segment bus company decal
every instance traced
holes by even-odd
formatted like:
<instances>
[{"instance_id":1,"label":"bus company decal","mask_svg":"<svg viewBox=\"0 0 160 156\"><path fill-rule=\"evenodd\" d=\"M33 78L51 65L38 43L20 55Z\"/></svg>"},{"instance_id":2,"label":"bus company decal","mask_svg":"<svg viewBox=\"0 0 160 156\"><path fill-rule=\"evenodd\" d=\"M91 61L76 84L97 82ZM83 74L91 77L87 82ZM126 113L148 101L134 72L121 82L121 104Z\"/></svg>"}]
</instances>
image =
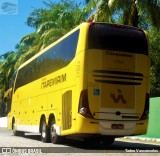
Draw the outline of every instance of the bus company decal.
<instances>
[{"instance_id":1,"label":"bus company decal","mask_svg":"<svg viewBox=\"0 0 160 156\"><path fill-rule=\"evenodd\" d=\"M52 86L55 85L65 82L66 82L66 77L67 77L66 73L61 75L60 75L47 80L46 79L41 81L43 81L41 84L41 89L44 89Z\"/></svg>"},{"instance_id":2,"label":"bus company decal","mask_svg":"<svg viewBox=\"0 0 160 156\"><path fill-rule=\"evenodd\" d=\"M120 53L114 52L106 51L106 55L114 56L127 57L133 57L133 55L129 53Z\"/></svg>"},{"instance_id":3,"label":"bus company decal","mask_svg":"<svg viewBox=\"0 0 160 156\"><path fill-rule=\"evenodd\" d=\"M127 101L124 97L122 93L121 89L117 89L118 93L117 97L115 94L112 93L111 92L110 97L113 99L114 103L119 103L120 101L124 104L128 103L127 102Z\"/></svg>"}]
</instances>

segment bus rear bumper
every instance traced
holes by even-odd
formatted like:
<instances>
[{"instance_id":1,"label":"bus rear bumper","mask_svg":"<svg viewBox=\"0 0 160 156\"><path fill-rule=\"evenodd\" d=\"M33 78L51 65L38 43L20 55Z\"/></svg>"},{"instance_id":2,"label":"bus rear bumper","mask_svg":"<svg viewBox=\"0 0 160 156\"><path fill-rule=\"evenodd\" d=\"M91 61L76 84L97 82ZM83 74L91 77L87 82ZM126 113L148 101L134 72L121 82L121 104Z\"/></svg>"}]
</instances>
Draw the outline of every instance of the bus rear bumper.
<instances>
[{"instance_id":1,"label":"bus rear bumper","mask_svg":"<svg viewBox=\"0 0 160 156\"><path fill-rule=\"evenodd\" d=\"M121 136L128 136L133 135L144 134L147 132L148 120L136 121L115 121L101 120L97 120L86 118L80 115L78 115L77 120L76 129L76 133L85 134L95 134L104 135Z\"/></svg>"}]
</instances>

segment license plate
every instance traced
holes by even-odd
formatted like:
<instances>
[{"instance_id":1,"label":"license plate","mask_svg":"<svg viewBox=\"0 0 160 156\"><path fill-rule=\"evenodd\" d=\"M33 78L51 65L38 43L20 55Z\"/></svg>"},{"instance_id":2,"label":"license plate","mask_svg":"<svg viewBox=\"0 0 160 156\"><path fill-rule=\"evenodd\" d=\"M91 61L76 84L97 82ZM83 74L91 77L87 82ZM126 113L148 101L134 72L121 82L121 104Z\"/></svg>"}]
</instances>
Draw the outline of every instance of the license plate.
<instances>
[{"instance_id":1,"label":"license plate","mask_svg":"<svg viewBox=\"0 0 160 156\"><path fill-rule=\"evenodd\" d=\"M122 124L112 124L111 127L113 129L124 129L124 125Z\"/></svg>"}]
</instances>

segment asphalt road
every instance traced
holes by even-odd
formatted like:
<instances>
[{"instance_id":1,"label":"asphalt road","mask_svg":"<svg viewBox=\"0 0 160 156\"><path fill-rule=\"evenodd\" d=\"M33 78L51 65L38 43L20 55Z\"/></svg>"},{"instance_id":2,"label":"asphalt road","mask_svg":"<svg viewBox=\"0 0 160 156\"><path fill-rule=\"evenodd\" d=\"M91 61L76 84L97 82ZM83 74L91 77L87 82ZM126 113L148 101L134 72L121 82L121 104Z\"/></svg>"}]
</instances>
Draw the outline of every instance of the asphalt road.
<instances>
[{"instance_id":1,"label":"asphalt road","mask_svg":"<svg viewBox=\"0 0 160 156\"><path fill-rule=\"evenodd\" d=\"M131 141L127 142L120 139L116 139L116 141L109 147L104 146L106 145L100 144L91 144L93 143L88 144L88 143L81 140L70 138L66 138L63 143L64 144L57 145L50 143L45 143L41 142L39 134L30 133L26 133L24 137L18 137L13 135L12 132L4 128L0 128L0 153L7 154L11 153L16 155L19 154L27 153L31 154L33 153L39 155L37 154L43 153L47 153L49 154L54 153L58 155L61 154L76 155L76 156L80 154L85 155L89 154L90 155L106 155L108 156L110 154L114 155L115 154L120 153L123 155L126 153L130 154L129 155L137 153L137 154L141 153L150 155L154 152L154 156L156 155L160 155L160 143L159 145L155 145L151 144L134 142Z\"/></svg>"}]
</instances>

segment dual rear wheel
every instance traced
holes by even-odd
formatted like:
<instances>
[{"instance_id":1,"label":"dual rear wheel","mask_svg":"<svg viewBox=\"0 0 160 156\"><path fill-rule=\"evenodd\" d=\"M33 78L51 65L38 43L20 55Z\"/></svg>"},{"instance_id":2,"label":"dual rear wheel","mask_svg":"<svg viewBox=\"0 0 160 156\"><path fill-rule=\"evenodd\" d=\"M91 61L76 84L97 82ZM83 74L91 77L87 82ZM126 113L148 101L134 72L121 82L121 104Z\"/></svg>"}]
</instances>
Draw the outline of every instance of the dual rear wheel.
<instances>
[{"instance_id":1,"label":"dual rear wheel","mask_svg":"<svg viewBox=\"0 0 160 156\"><path fill-rule=\"evenodd\" d=\"M57 144L62 143L62 142L64 138L63 136L59 136L57 133L56 128L56 124L54 119L51 120L47 126L46 121L46 119L44 118L42 118L41 123L41 138L42 142L51 142L55 144ZM113 137L108 137L102 136L104 137L95 137L97 138L93 137L92 137L84 139L86 141L84 142L93 143L101 143L101 142L107 145L111 145L114 142L115 138ZM24 134L25 133L21 131L17 131L16 129L16 125L15 120L13 120L12 125L13 134L16 136L23 136Z\"/></svg>"},{"instance_id":2,"label":"dual rear wheel","mask_svg":"<svg viewBox=\"0 0 160 156\"><path fill-rule=\"evenodd\" d=\"M55 144L58 144L62 142L63 138L63 137L58 135L56 131L56 125L54 120L52 119L47 126L46 121L44 117L41 121L41 138L42 142L51 142Z\"/></svg>"}]
</instances>

